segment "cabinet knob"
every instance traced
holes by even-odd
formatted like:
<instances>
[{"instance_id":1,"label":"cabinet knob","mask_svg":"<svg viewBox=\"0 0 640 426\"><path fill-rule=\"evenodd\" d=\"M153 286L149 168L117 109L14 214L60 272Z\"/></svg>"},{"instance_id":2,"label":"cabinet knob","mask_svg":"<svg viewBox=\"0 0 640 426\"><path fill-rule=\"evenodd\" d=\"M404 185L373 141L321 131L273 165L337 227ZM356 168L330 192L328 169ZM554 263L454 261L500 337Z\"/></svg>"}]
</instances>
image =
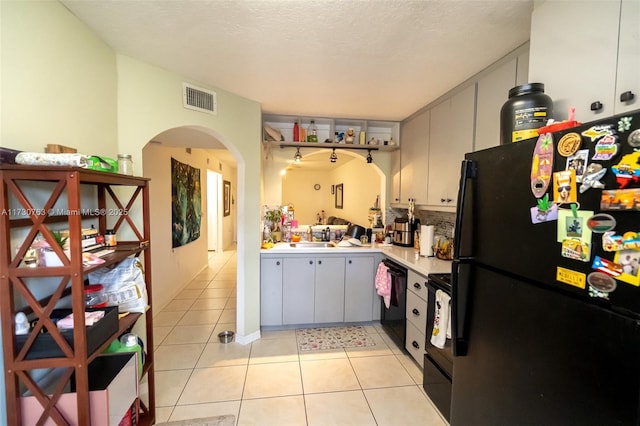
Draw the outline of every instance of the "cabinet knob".
<instances>
[{"instance_id":1,"label":"cabinet knob","mask_svg":"<svg viewBox=\"0 0 640 426\"><path fill-rule=\"evenodd\" d=\"M416 283L413 284L414 288L418 289L419 290L421 289L421 285L420 284L416 282Z\"/></svg>"},{"instance_id":2,"label":"cabinet knob","mask_svg":"<svg viewBox=\"0 0 640 426\"><path fill-rule=\"evenodd\" d=\"M445 201L444 197L443 199L442 197L440 201L442 202L440 203L442 203L446 202Z\"/></svg>"},{"instance_id":3,"label":"cabinet knob","mask_svg":"<svg viewBox=\"0 0 640 426\"><path fill-rule=\"evenodd\" d=\"M591 111L597 111L602 109L603 108L603 104L599 101L594 101L596 102L591 103L590 108Z\"/></svg>"},{"instance_id":4,"label":"cabinet knob","mask_svg":"<svg viewBox=\"0 0 640 426\"><path fill-rule=\"evenodd\" d=\"M310 265L314 263L313 262L311 259L309 262Z\"/></svg>"},{"instance_id":5,"label":"cabinet knob","mask_svg":"<svg viewBox=\"0 0 640 426\"><path fill-rule=\"evenodd\" d=\"M278 267L280 265L280 261L277 261L276 264Z\"/></svg>"},{"instance_id":6,"label":"cabinet knob","mask_svg":"<svg viewBox=\"0 0 640 426\"><path fill-rule=\"evenodd\" d=\"M628 102L634 99L634 93L630 91L624 91L620 96L620 101L623 102Z\"/></svg>"},{"instance_id":7,"label":"cabinet knob","mask_svg":"<svg viewBox=\"0 0 640 426\"><path fill-rule=\"evenodd\" d=\"M352 260L349 260L348 263L351 264L352 264Z\"/></svg>"},{"instance_id":8,"label":"cabinet knob","mask_svg":"<svg viewBox=\"0 0 640 426\"><path fill-rule=\"evenodd\" d=\"M412 311L413 314L417 316L421 315L420 314L419 309L418 311L415 307Z\"/></svg>"},{"instance_id":9,"label":"cabinet knob","mask_svg":"<svg viewBox=\"0 0 640 426\"><path fill-rule=\"evenodd\" d=\"M318 264L322 264L322 261L320 260L319 259Z\"/></svg>"},{"instance_id":10,"label":"cabinet knob","mask_svg":"<svg viewBox=\"0 0 640 426\"><path fill-rule=\"evenodd\" d=\"M413 341L412 344L413 347L417 349L421 348L420 347L419 344L415 341Z\"/></svg>"},{"instance_id":11,"label":"cabinet knob","mask_svg":"<svg viewBox=\"0 0 640 426\"><path fill-rule=\"evenodd\" d=\"M446 201L447 203L451 203L453 200L451 198L447 198Z\"/></svg>"}]
</instances>

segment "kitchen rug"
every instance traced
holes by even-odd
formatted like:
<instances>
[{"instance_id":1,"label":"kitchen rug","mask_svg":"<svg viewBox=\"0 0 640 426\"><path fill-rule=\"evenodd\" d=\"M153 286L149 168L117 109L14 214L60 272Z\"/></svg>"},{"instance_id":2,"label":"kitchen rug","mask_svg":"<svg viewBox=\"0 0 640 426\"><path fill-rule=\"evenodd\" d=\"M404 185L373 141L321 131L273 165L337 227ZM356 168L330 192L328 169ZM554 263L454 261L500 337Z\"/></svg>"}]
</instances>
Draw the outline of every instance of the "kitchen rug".
<instances>
[{"instance_id":1,"label":"kitchen rug","mask_svg":"<svg viewBox=\"0 0 640 426\"><path fill-rule=\"evenodd\" d=\"M296 334L298 345L300 351L326 350L333 349L362 347L375 346L374 341L362 326L348 326L346 327L308 328L300 329L296 329Z\"/></svg>"},{"instance_id":2,"label":"kitchen rug","mask_svg":"<svg viewBox=\"0 0 640 426\"><path fill-rule=\"evenodd\" d=\"M163 423L157 423L156 426L235 426L235 415L223 415L221 416L217 416L202 418L195 419L174 421Z\"/></svg>"}]
</instances>

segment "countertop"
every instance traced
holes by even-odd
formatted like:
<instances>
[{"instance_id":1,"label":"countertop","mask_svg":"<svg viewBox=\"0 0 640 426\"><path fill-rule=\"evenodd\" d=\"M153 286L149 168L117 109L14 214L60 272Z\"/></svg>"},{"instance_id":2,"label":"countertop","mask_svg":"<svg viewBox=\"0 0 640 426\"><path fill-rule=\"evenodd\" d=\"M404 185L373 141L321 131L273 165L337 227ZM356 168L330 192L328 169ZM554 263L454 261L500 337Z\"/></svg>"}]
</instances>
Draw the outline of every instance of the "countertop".
<instances>
[{"instance_id":1,"label":"countertop","mask_svg":"<svg viewBox=\"0 0 640 426\"><path fill-rule=\"evenodd\" d=\"M362 246L340 247L291 247L289 243L276 243L272 249L262 249L261 254L269 255L298 254L365 254L369 252L379 253L425 276L431 273L450 273L452 266L451 261L443 260L433 257L428 257L416 256L416 252L413 247L402 247L394 245L379 244L375 243Z\"/></svg>"}]
</instances>

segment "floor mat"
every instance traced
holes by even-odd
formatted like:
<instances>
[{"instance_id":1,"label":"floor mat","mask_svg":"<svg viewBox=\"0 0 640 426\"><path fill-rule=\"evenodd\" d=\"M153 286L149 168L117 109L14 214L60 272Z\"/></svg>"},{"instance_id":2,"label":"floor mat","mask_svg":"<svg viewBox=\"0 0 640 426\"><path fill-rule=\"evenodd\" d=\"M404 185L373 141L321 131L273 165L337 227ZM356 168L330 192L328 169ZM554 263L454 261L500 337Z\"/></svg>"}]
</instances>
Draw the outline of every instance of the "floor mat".
<instances>
[{"instance_id":1,"label":"floor mat","mask_svg":"<svg viewBox=\"0 0 640 426\"><path fill-rule=\"evenodd\" d=\"M349 326L345 327L308 328L300 329L296 329L296 334L298 345L300 351L308 351L360 347L375 346L375 342L362 326Z\"/></svg>"}]
</instances>

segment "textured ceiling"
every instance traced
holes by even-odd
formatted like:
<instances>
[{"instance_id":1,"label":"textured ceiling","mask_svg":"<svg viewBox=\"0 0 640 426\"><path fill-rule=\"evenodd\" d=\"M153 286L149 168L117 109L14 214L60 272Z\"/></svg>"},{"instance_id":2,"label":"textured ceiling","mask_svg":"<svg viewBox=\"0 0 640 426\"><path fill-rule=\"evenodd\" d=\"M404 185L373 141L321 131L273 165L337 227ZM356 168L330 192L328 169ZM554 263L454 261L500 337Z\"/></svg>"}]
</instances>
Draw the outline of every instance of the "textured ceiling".
<instances>
[{"instance_id":1,"label":"textured ceiling","mask_svg":"<svg viewBox=\"0 0 640 426\"><path fill-rule=\"evenodd\" d=\"M64 5L118 52L158 66L211 86L218 87L261 103L263 112L314 116L401 120L497 60L529 39L532 0L471 1L445 0L411 1L281 1L251 1L157 0L133 1L61 0Z\"/></svg>"}]
</instances>

